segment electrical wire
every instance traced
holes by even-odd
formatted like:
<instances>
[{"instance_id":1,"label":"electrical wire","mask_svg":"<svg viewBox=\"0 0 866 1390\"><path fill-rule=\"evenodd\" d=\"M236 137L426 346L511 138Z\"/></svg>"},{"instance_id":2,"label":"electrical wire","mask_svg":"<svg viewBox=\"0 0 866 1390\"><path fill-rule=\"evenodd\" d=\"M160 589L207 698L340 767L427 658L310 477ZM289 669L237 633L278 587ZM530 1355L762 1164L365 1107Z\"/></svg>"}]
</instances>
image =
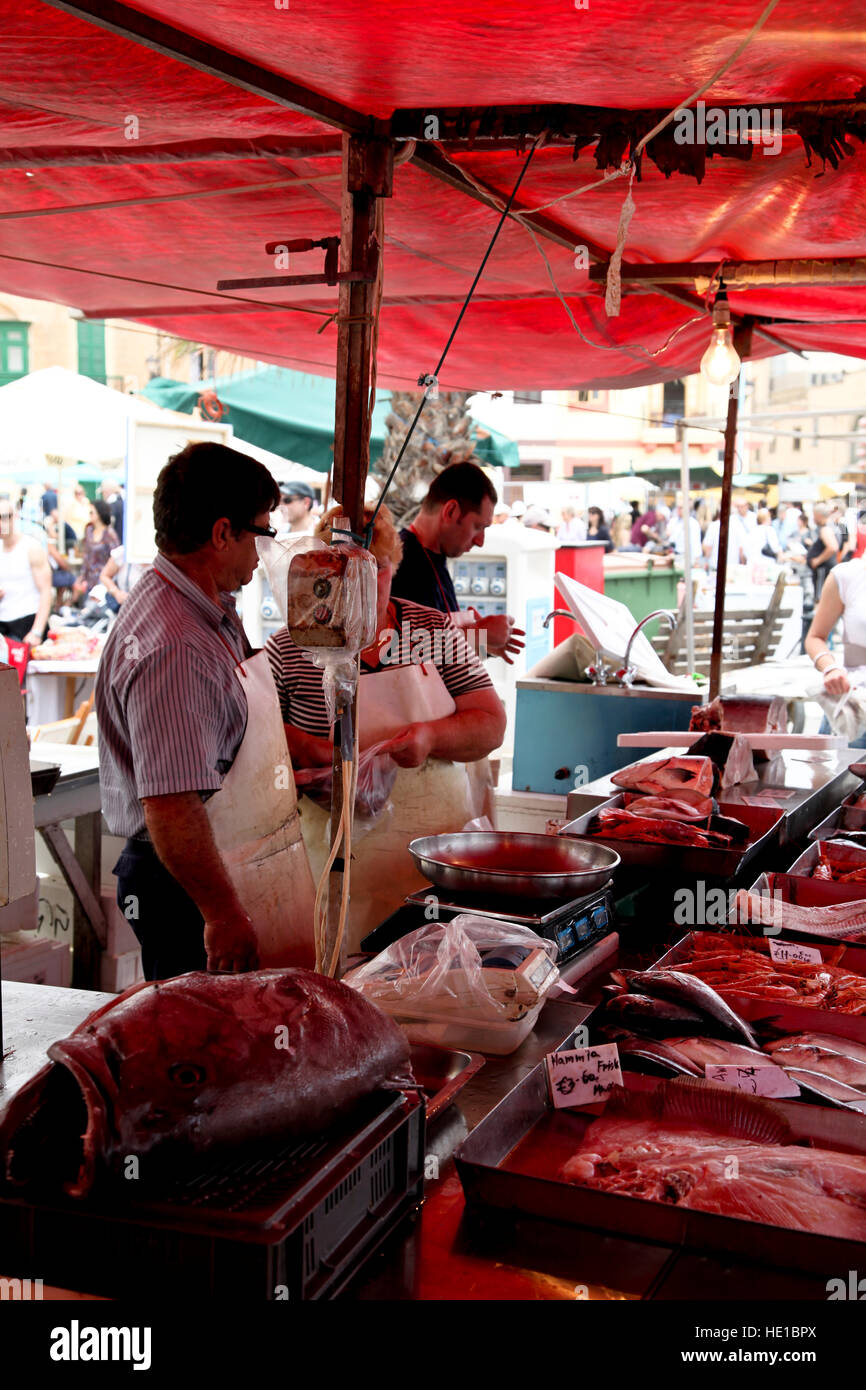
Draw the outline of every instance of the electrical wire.
<instances>
[{"instance_id":1,"label":"electrical wire","mask_svg":"<svg viewBox=\"0 0 866 1390\"><path fill-rule=\"evenodd\" d=\"M489 258L492 252L535 151L544 138L543 132L532 144L510 195L503 209L499 220L440 357L432 377L437 379ZM425 391L404 438L394 464L384 484L367 528L367 544L372 534L372 528L419 420L427 398Z\"/></svg>"}]
</instances>

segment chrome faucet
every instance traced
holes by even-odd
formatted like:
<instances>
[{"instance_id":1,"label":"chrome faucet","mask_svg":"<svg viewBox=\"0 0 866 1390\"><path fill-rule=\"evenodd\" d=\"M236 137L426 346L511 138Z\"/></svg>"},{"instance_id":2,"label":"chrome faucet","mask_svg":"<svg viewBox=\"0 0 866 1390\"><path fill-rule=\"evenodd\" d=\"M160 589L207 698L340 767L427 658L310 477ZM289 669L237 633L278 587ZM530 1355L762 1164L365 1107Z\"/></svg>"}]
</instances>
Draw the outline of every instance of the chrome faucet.
<instances>
[{"instance_id":1,"label":"chrome faucet","mask_svg":"<svg viewBox=\"0 0 866 1390\"><path fill-rule=\"evenodd\" d=\"M608 678L614 675L613 667L608 666L601 651L597 649L595 657L595 663L585 669L585 674L589 675L592 683L596 685L604 685L608 683ZM575 623L579 622L576 616L568 610L552 610L543 621L543 628L547 629L551 620L556 617L568 618Z\"/></svg>"},{"instance_id":2,"label":"chrome faucet","mask_svg":"<svg viewBox=\"0 0 866 1390\"><path fill-rule=\"evenodd\" d=\"M637 673L635 668L630 665L629 658L632 645L638 634L645 625L656 618L666 618L669 624L671 633L675 630L678 619L678 614L671 610L656 610L644 617L635 627L628 641L625 652L623 669L615 674L620 684L627 687L631 686Z\"/></svg>"}]
</instances>

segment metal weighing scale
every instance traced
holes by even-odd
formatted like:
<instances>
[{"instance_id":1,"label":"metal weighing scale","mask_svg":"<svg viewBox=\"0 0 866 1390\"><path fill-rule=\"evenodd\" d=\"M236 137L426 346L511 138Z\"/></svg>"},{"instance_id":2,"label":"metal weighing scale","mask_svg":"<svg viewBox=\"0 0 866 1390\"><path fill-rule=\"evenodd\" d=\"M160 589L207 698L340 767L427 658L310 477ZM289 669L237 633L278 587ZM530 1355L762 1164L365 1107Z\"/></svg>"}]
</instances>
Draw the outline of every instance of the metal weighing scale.
<instances>
[{"instance_id":1,"label":"metal weighing scale","mask_svg":"<svg viewBox=\"0 0 866 1390\"><path fill-rule=\"evenodd\" d=\"M449 920L461 913L471 913L528 927L542 937L555 941L559 949L558 965L562 966L573 961L602 938L615 930L615 918L611 894L612 880L600 888L580 898L561 903L552 903L539 899L536 911L528 900L511 897L498 899L487 894L447 893L431 885L409 895L401 906L362 940L360 950L365 953L377 954L398 939L434 920ZM436 917L431 917L431 908L435 901Z\"/></svg>"}]
</instances>

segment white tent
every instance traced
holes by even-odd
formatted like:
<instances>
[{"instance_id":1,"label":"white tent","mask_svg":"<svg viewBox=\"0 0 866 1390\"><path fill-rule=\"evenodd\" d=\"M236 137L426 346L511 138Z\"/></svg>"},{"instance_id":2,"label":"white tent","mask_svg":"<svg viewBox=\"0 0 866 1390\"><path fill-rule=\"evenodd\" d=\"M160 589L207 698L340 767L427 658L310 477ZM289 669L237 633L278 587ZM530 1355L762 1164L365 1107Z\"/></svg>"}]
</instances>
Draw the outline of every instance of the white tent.
<instances>
[{"instance_id":1,"label":"white tent","mask_svg":"<svg viewBox=\"0 0 866 1390\"><path fill-rule=\"evenodd\" d=\"M126 458L129 420L172 423L189 428L191 416L162 409L145 399L118 391L61 367L51 367L31 373L0 388L0 474L14 474L17 468L41 467L47 456L92 464L119 464ZM230 445L261 460L279 481L296 478L321 484L321 474L233 437Z\"/></svg>"}]
</instances>

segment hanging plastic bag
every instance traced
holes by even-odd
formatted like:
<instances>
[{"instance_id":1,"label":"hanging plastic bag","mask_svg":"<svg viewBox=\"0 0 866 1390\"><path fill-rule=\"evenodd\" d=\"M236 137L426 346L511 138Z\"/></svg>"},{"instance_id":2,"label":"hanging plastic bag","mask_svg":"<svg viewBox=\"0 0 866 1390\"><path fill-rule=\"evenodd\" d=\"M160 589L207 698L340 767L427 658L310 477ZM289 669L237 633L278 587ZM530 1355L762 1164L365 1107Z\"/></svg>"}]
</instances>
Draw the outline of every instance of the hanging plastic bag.
<instances>
[{"instance_id":1,"label":"hanging plastic bag","mask_svg":"<svg viewBox=\"0 0 866 1390\"><path fill-rule=\"evenodd\" d=\"M861 666L845 671L851 684L849 690L841 697L828 694L823 685L813 692L810 697L816 700L824 712L834 734L844 737L849 744L866 733L866 667Z\"/></svg>"},{"instance_id":2,"label":"hanging plastic bag","mask_svg":"<svg viewBox=\"0 0 866 1390\"><path fill-rule=\"evenodd\" d=\"M313 536L286 539L258 538L257 549L282 618L293 640L323 672L323 692L330 721L351 704L358 679L357 655L375 639L377 614L377 564L371 552L347 538L330 545Z\"/></svg>"},{"instance_id":3,"label":"hanging plastic bag","mask_svg":"<svg viewBox=\"0 0 866 1390\"><path fill-rule=\"evenodd\" d=\"M398 773L398 765L383 749L387 747L387 743L379 743L365 750L359 756L355 808L355 830L370 829L386 811L389 797ZM296 770L295 784L314 802L325 809L330 809L332 793L332 765Z\"/></svg>"}]
</instances>

